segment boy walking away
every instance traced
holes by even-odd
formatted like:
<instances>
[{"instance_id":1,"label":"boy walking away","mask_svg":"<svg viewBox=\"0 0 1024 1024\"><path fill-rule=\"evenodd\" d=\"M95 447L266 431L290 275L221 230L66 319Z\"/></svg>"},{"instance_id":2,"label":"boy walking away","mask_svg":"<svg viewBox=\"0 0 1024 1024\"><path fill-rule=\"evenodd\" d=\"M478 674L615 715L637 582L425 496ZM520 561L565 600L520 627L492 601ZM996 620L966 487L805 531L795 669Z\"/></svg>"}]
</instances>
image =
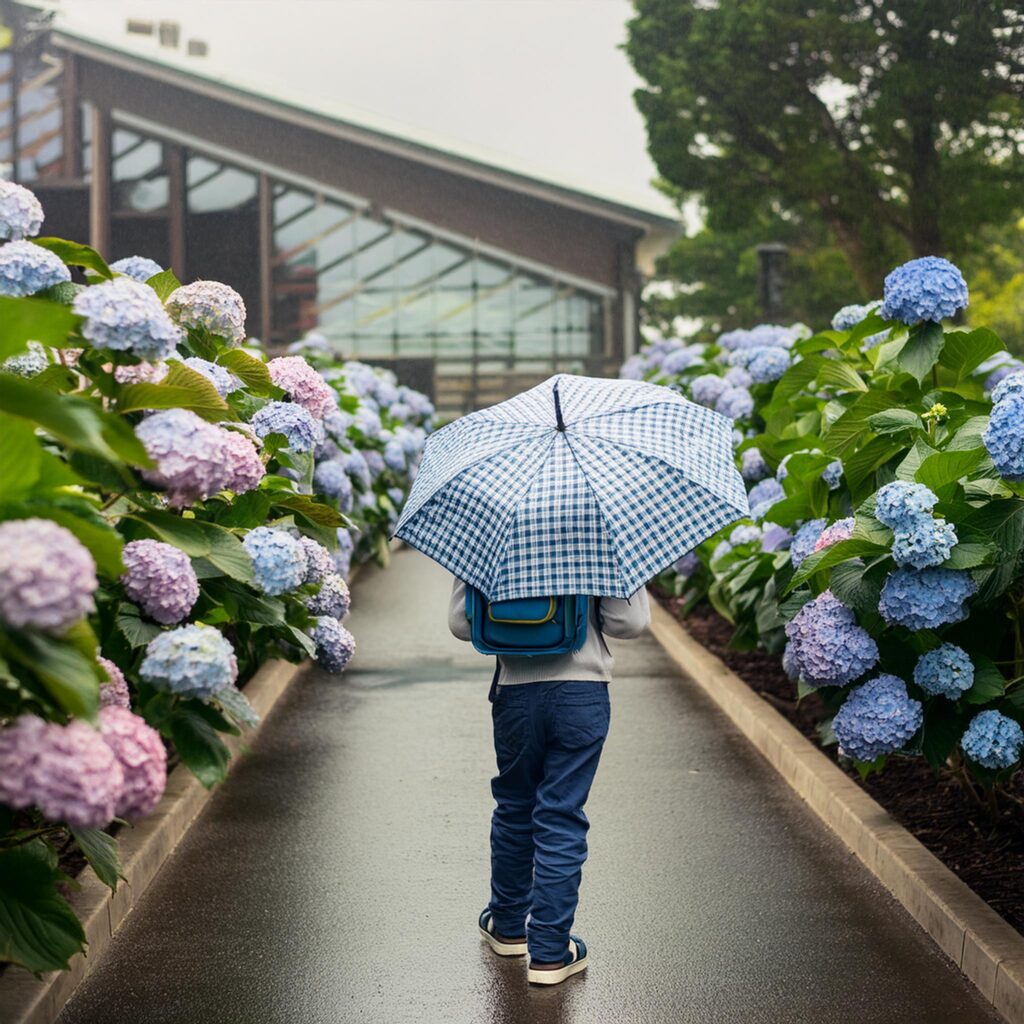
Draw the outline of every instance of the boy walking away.
<instances>
[{"instance_id":1,"label":"boy walking away","mask_svg":"<svg viewBox=\"0 0 1024 1024\"><path fill-rule=\"evenodd\" d=\"M641 588L630 599L590 598L585 643L577 650L566 654L527 656L500 655L492 715L498 774L491 781L496 804L491 823L491 899L478 920L482 936L499 956L530 955L528 981L538 984L555 985L587 967L587 947L578 936L570 934L576 910L589 821L583 811L607 735L610 713L608 686L612 679L613 659L603 635L625 640L639 636L651 621L647 592ZM472 631L466 614L466 584L455 580L449 610L449 628L458 639L470 641Z\"/></svg>"}]
</instances>

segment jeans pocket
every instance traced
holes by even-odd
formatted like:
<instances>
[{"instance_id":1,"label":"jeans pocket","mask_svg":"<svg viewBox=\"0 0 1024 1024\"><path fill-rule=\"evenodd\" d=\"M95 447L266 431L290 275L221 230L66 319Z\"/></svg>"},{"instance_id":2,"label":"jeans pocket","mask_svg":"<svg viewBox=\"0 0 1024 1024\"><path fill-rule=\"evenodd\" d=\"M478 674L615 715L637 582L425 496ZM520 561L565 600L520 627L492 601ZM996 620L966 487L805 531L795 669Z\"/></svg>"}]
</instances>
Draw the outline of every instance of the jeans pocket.
<instances>
[{"instance_id":1,"label":"jeans pocket","mask_svg":"<svg viewBox=\"0 0 1024 1024\"><path fill-rule=\"evenodd\" d=\"M524 747L528 717L526 704L523 700L511 699L499 689L499 694L492 706L492 717L495 749L499 766L515 759Z\"/></svg>"},{"instance_id":2,"label":"jeans pocket","mask_svg":"<svg viewBox=\"0 0 1024 1024\"><path fill-rule=\"evenodd\" d=\"M603 741L607 737L610 721L610 704L607 685L602 683L566 683L556 696L554 711L554 739L562 749L581 749Z\"/></svg>"}]
</instances>

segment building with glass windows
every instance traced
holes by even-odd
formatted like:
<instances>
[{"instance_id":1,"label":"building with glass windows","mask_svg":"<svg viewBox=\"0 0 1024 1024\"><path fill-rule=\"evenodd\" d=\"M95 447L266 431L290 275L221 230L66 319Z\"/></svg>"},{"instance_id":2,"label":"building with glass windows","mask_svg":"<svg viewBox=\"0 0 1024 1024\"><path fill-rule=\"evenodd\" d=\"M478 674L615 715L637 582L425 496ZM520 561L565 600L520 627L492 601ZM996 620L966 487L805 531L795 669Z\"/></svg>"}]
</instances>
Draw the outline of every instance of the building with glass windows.
<instances>
[{"instance_id":1,"label":"building with glass windows","mask_svg":"<svg viewBox=\"0 0 1024 1024\"><path fill-rule=\"evenodd\" d=\"M283 346L316 329L342 356L395 365L407 380L433 394L441 410L455 414L497 401L560 370L597 375L612 373L636 345L637 298L642 274L677 231L677 223L662 213L526 174L280 97L260 94L161 57L159 44L150 52L52 28L37 11L3 0L0 19L14 26L11 43L0 51L0 100L0 168L37 191L47 212L46 232L87 241L109 259L141 253L173 268L181 280L211 278L232 284L246 300L250 330L270 347ZM149 26L166 48L180 42L167 25Z\"/></svg>"}]
</instances>

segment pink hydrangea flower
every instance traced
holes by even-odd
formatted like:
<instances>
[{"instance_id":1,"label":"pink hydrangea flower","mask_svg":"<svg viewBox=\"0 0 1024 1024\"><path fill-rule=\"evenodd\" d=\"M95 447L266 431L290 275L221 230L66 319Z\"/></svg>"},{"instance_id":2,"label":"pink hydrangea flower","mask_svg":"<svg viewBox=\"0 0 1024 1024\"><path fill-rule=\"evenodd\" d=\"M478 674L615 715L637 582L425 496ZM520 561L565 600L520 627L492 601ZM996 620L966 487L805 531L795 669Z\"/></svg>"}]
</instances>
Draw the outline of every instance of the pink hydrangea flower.
<instances>
[{"instance_id":1,"label":"pink hydrangea flower","mask_svg":"<svg viewBox=\"0 0 1024 1024\"><path fill-rule=\"evenodd\" d=\"M130 708L130 694L127 683L119 667L109 660L101 656L97 656L97 661L107 674L108 682L100 684L99 697L100 707L117 706L124 708Z\"/></svg>"},{"instance_id":2,"label":"pink hydrangea flower","mask_svg":"<svg viewBox=\"0 0 1024 1024\"><path fill-rule=\"evenodd\" d=\"M101 709L99 714L100 734L115 756L124 774L124 784L116 805L116 815L132 820L143 818L154 809L162 796L166 785L166 750L158 733L141 718L125 708L109 706Z\"/></svg>"},{"instance_id":3,"label":"pink hydrangea flower","mask_svg":"<svg viewBox=\"0 0 1024 1024\"><path fill-rule=\"evenodd\" d=\"M854 523L854 517L848 517L837 521L825 527L815 543L814 551L819 551L841 541L850 539L853 535Z\"/></svg>"},{"instance_id":4,"label":"pink hydrangea flower","mask_svg":"<svg viewBox=\"0 0 1024 1024\"><path fill-rule=\"evenodd\" d=\"M224 430L223 446L226 474L225 487L238 493L243 493L254 489L266 474L266 469L253 442L243 434L233 430Z\"/></svg>"},{"instance_id":5,"label":"pink hydrangea flower","mask_svg":"<svg viewBox=\"0 0 1024 1024\"><path fill-rule=\"evenodd\" d=\"M176 624L187 617L199 596L198 579L187 554L172 545L154 540L145 539L125 544L122 555L126 571L121 578L126 595L143 609L146 615L164 625Z\"/></svg>"},{"instance_id":6,"label":"pink hydrangea flower","mask_svg":"<svg viewBox=\"0 0 1024 1024\"><path fill-rule=\"evenodd\" d=\"M290 401L302 406L315 418L321 419L335 408L334 394L332 390L319 374L300 356L285 356L270 360L267 367L274 384L285 390Z\"/></svg>"}]
</instances>

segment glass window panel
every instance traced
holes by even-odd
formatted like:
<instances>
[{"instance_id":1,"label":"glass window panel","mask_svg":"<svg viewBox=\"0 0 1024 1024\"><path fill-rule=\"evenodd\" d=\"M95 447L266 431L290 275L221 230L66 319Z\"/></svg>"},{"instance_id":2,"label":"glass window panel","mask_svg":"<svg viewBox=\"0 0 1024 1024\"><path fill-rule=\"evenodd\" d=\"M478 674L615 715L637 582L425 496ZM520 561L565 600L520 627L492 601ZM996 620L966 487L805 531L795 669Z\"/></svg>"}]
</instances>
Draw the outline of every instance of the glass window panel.
<instances>
[{"instance_id":1,"label":"glass window panel","mask_svg":"<svg viewBox=\"0 0 1024 1024\"><path fill-rule=\"evenodd\" d=\"M145 137L123 128L115 128L112 134L112 204L115 210L145 213L150 213L165 209L168 201L169 186L165 164L164 145L157 140Z\"/></svg>"},{"instance_id":2,"label":"glass window panel","mask_svg":"<svg viewBox=\"0 0 1024 1024\"><path fill-rule=\"evenodd\" d=\"M190 154L186 162L187 208L189 213L201 213L218 211L235 210L255 203L258 189L258 177L251 172L217 162L196 154Z\"/></svg>"}]
</instances>

